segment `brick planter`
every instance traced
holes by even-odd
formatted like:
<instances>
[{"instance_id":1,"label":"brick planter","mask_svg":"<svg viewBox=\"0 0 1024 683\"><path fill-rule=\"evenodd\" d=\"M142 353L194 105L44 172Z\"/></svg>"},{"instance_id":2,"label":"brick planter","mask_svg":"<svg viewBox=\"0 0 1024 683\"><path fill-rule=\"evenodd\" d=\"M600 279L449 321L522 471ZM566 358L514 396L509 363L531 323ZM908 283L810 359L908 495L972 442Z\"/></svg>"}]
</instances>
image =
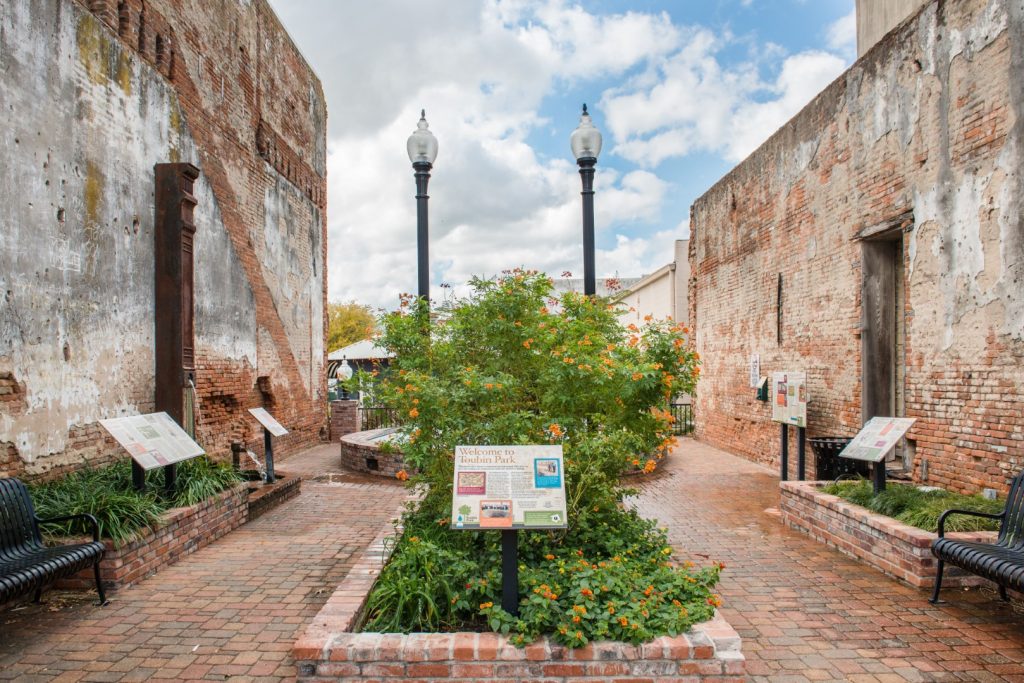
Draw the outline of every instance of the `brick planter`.
<instances>
[{"instance_id":1,"label":"brick planter","mask_svg":"<svg viewBox=\"0 0 1024 683\"><path fill-rule=\"evenodd\" d=\"M722 681L745 681L745 663L737 633L720 615L708 622L694 626L689 633L675 637L661 637L640 646L601 641L576 650L542 640L520 649L510 644L507 637L491 633L407 634L355 633L364 603L379 573L389 556L392 544L385 542L395 531L390 525L380 532L292 649L300 681L318 681L368 679L379 681L411 679L418 681L508 681L540 679L546 682L625 681L667 682L707 680Z\"/></svg>"},{"instance_id":2,"label":"brick planter","mask_svg":"<svg viewBox=\"0 0 1024 683\"><path fill-rule=\"evenodd\" d=\"M783 523L868 564L884 573L918 588L931 588L934 582L937 562L929 548L937 534L901 523L891 518L875 513L820 490L830 482L789 482L780 482L780 512ZM983 579L963 572L957 568L948 565L944 573L943 587L970 586L986 583ZM947 533L949 537L990 542L996 538L995 532Z\"/></svg>"},{"instance_id":3,"label":"brick planter","mask_svg":"<svg viewBox=\"0 0 1024 683\"><path fill-rule=\"evenodd\" d=\"M275 483L267 484L261 481L253 481L247 482L248 496L248 520L251 521L288 500L297 496L301 489L301 477L277 471L275 475Z\"/></svg>"},{"instance_id":4,"label":"brick planter","mask_svg":"<svg viewBox=\"0 0 1024 683\"><path fill-rule=\"evenodd\" d=\"M387 477L394 477L397 472L407 468L401 453L396 451L385 452L381 450L379 442L374 441L375 438L394 431L393 429L377 429L352 433L342 436L340 440L340 446L341 464L349 470Z\"/></svg>"},{"instance_id":5,"label":"brick planter","mask_svg":"<svg viewBox=\"0 0 1024 683\"><path fill-rule=\"evenodd\" d=\"M106 589L116 589L129 586L205 546L246 522L248 517L248 489L244 482L192 507L175 508L166 512L160 525L156 530L146 529L120 547L115 547L111 541L106 541L107 551L100 565L101 579ZM92 567L56 583L58 588L89 589L94 586Z\"/></svg>"}]
</instances>

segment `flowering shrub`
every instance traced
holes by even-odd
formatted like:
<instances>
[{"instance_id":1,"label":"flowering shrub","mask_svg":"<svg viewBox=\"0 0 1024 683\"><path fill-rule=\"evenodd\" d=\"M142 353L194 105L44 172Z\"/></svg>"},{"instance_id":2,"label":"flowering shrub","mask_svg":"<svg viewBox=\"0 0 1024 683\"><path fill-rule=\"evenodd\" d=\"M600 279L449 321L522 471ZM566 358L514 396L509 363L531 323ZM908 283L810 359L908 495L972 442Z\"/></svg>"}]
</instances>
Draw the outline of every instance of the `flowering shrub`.
<instances>
[{"instance_id":1,"label":"flowering shrub","mask_svg":"<svg viewBox=\"0 0 1024 683\"><path fill-rule=\"evenodd\" d=\"M429 485L427 496L405 518L405 536L368 602L368 628L409 631L460 628L479 620L524 642L545 633L568 645L580 645L595 637L638 642L663 633L676 633L710 616L718 599L711 593L719 569L674 568L664 534L622 507L619 478L628 467L652 471L673 444L670 398L693 390L699 359L686 342L684 327L665 321L648 321L644 328L620 326L615 306L606 299L569 293L553 299L551 280L539 273L515 270L496 280L473 280L473 293L430 323L425 304L406 298L402 310L383 318L381 344L396 355L390 374L376 389L377 395L402 415L403 457L417 472L410 481ZM521 533L520 618L501 611L498 534L449 530L455 445L562 444L565 458L568 531Z\"/></svg>"}]
</instances>

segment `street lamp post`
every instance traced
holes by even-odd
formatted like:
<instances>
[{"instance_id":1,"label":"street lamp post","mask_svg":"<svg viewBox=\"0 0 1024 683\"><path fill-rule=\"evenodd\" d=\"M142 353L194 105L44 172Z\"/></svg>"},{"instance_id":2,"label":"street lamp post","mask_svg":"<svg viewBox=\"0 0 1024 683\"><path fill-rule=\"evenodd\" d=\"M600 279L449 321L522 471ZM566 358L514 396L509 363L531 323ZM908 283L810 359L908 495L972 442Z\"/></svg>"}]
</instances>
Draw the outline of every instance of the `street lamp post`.
<instances>
[{"instance_id":1,"label":"street lamp post","mask_svg":"<svg viewBox=\"0 0 1024 683\"><path fill-rule=\"evenodd\" d=\"M428 207L427 202L429 198L427 191L432 165L436 158L438 147L437 140L430 131L425 116L425 110L421 110L421 116L416 129L410 136L407 142L407 152L413 167L417 191L417 238L418 260L418 296L422 299L429 301L430 287L429 282Z\"/></svg>"},{"instance_id":2,"label":"street lamp post","mask_svg":"<svg viewBox=\"0 0 1024 683\"><path fill-rule=\"evenodd\" d=\"M339 398L342 400L347 400L350 398L348 394L347 381L351 379L354 373L352 368L349 364L346 357L343 356L343 362L337 369L335 375L341 387L341 395Z\"/></svg>"},{"instance_id":3,"label":"street lamp post","mask_svg":"<svg viewBox=\"0 0 1024 683\"><path fill-rule=\"evenodd\" d=\"M584 294L589 296L596 295L595 256L594 215L593 195L594 197L593 183L596 162L601 149L602 141L601 133L593 124L584 103L579 126L572 132L570 142L571 148L579 166L582 183L583 246L584 252Z\"/></svg>"}]
</instances>

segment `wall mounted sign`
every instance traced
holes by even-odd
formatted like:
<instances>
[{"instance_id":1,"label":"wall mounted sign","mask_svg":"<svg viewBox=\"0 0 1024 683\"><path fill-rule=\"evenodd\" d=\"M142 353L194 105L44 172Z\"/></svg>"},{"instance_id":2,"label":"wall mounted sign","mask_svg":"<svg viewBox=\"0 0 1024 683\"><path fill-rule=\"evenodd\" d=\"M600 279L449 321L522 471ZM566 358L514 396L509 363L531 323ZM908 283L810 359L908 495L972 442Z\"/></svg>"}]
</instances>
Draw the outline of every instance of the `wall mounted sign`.
<instances>
[{"instance_id":1,"label":"wall mounted sign","mask_svg":"<svg viewBox=\"0 0 1024 683\"><path fill-rule=\"evenodd\" d=\"M749 365L748 369L749 373L749 388L757 388L760 378L760 371L759 354L751 354L749 361Z\"/></svg>"},{"instance_id":2,"label":"wall mounted sign","mask_svg":"<svg viewBox=\"0 0 1024 683\"><path fill-rule=\"evenodd\" d=\"M770 389L770 398L772 405L772 420L780 423L806 427L807 423L807 409L808 397L806 385L806 374L802 372L777 372L772 374L772 383Z\"/></svg>"},{"instance_id":3,"label":"wall mounted sign","mask_svg":"<svg viewBox=\"0 0 1024 683\"><path fill-rule=\"evenodd\" d=\"M100 423L131 456L135 462L145 470L149 470L187 460L205 453L204 449L200 446L165 412L158 413L100 420Z\"/></svg>"},{"instance_id":4,"label":"wall mounted sign","mask_svg":"<svg viewBox=\"0 0 1024 683\"><path fill-rule=\"evenodd\" d=\"M529 446L456 446L451 525L453 529L548 529L567 527L563 453L561 445L533 445Z\"/></svg>"},{"instance_id":5,"label":"wall mounted sign","mask_svg":"<svg viewBox=\"0 0 1024 683\"><path fill-rule=\"evenodd\" d=\"M840 453L840 457L873 462L881 462L916 421L916 418L875 417L868 421L854 438Z\"/></svg>"},{"instance_id":6,"label":"wall mounted sign","mask_svg":"<svg viewBox=\"0 0 1024 683\"><path fill-rule=\"evenodd\" d=\"M257 420L260 424L270 432L274 436L282 436L288 433L288 430L283 427L278 421L263 408L254 408L248 410Z\"/></svg>"}]
</instances>

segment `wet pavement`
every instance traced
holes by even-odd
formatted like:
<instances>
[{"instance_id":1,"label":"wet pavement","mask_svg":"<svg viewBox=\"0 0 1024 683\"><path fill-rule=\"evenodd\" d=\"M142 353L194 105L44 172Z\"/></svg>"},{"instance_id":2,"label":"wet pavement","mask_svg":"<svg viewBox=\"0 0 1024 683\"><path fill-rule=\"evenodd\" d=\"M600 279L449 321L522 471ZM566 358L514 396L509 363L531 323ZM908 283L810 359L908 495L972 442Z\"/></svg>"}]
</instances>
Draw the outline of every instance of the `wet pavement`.
<instances>
[{"instance_id":1,"label":"wet pavement","mask_svg":"<svg viewBox=\"0 0 1024 683\"><path fill-rule=\"evenodd\" d=\"M637 504L644 516L657 518L669 528L671 539L682 554L700 562L721 561L727 564L721 585L724 616L741 634L751 680L779 682L834 681L894 682L903 681L1024 681L1024 612L1020 603L1003 604L992 589L944 590L945 604L929 605L927 592L908 587L863 564L781 525L777 516L765 511L778 505L778 473L692 440L684 440L657 477L642 485Z\"/></svg>"}]
</instances>

